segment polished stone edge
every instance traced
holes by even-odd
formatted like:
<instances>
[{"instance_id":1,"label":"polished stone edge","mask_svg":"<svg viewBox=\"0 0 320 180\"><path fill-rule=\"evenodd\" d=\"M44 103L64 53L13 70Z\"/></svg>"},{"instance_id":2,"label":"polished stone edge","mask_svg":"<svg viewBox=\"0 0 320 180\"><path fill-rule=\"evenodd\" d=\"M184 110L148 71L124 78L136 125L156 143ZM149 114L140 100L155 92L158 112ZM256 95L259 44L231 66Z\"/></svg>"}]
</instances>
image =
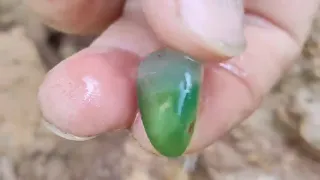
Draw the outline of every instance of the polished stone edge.
<instances>
[{"instance_id":1,"label":"polished stone edge","mask_svg":"<svg viewBox=\"0 0 320 180\"><path fill-rule=\"evenodd\" d=\"M172 49L166 48L162 48L164 49L160 49L149 54L149 55L144 57L144 59L146 59L153 55L157 55L160 52L166 51L170 51L174 53L178 53L185 54L184 57L185 58L191 61L198 63L201 69L200 70L200 78L198 99L197 106L197 113L194 125L194 127L195 129L197 123L200 111L200 104L202 100L203 85L205 68L205 64L199 61L195 60L196 59L188 55L183 52L180 52ZM186 150L188 150L191 143L193 139L194 129L192 133L191 135L189 143L185 150L181 155L169 157L170 156L166 156L159 152L153 145L149 138L148 134L146 134L147 138L149 139L150 143L154 148L155 151L160 154L156 154L159 155L172 159L175 159L180 157L184 155L182 154L185 154ZM142 125L145 130L144 124L143 122ZM138 113L140 110L139 108L139 110Z\"/></svg>"}]
</instances>

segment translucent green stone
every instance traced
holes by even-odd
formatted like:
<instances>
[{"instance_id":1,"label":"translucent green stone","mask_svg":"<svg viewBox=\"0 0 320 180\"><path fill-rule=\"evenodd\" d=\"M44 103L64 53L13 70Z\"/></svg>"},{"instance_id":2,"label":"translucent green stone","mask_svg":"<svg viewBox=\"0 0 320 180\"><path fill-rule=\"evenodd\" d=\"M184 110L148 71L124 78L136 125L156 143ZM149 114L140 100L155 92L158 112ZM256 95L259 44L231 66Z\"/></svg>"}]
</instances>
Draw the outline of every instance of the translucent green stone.
<instances>
[{"instance_id":1,"label":"translucent green stone","mask_svg":"<svg viewBox=\"0 0 320 180\"><path fill-rule=\"evenodd\" d=\"M166 49L153 53L141 62L138 73L137 88L139 108L146 133L151 143L158 152L163 155L169 157L177 157L183 154L189 145L192 135L197 115L200 90L202 82L202 67L200 63L192 59L188 56L182 53L167 49Z\"/></svg>"}]
</instances>

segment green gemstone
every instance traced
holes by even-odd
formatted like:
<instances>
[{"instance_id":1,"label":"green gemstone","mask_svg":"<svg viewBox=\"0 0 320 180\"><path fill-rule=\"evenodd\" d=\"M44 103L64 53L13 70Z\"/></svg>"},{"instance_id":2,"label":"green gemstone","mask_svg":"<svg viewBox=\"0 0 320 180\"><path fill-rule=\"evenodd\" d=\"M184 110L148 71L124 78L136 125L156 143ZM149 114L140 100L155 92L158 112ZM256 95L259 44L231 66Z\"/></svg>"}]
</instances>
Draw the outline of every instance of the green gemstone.
<instances>
[{"instance_id":1,"label":"green gemstone","mask_svg":"<svg viewBox=\"0 0 320 180\"><path fill-rule=\"evenodd\" d=\"M200 90L202 82L202 65L188 56L182 53L167 49L152 53L143 61L142 61L139 67L137 85L138 100L141 116L146 133L151 143L158 152L163 155L169 157L177 157L183 154L190 143L197 115Z\"/></svg>"}]
</instances>

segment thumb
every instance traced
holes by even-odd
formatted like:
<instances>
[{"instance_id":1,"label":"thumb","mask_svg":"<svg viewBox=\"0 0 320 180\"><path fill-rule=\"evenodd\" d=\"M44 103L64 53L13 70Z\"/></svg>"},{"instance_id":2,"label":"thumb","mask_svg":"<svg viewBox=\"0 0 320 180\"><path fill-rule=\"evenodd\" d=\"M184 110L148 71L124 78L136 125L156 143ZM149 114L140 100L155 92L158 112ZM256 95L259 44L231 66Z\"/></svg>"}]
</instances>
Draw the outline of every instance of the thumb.
<instances>
[{"instance_id":1,"label":"thumb","mask_svg":"<svg viewBox=\"0 0 320 180\"><path fill-rule=\"evenodd\" d=\"M165 44L189 54L196 58L208 61L216 60L220 60L239 55L244 51L246 45L244 35L243 21L244 13L242 0L174 0L176 1L168 0L151 1L149 0L142 0L144 13L149 24L156 34Z\"/></svg>"}]
</instances>

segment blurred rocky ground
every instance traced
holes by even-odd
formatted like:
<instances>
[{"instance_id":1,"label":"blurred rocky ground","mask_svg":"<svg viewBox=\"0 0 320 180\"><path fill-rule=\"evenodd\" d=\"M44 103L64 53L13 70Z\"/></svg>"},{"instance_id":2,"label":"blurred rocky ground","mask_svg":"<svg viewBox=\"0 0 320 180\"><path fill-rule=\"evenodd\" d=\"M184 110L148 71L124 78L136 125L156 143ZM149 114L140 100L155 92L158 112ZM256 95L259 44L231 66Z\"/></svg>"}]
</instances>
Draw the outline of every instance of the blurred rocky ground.
<instances>
[{"instance_id":1,"label":"blurred rocky ground","mask_svg":"<svg viewBox=\"0 0 320 180\"><path fill-rule=\"evenodd\" d=\"M38 87L41 82L46 71L61 59L84 47L92 39L70 36L65 36L45 27L25 9L20 4L19 0L0 0L0 158L0 180L107 180L239 180L320 180L320 165L318 161L320 157L320 58L320 17L315 21L312 33L299 60L289 73L285 76L266 99L260 109L242 124L202 153L198 162L196 170L190 174L182 172L182 160L169 160L151 155L145 152L125 133L108 134L87 142L73 142L61 139L46 130L41 123L41 115L37 106L36 96Z\"/></svg>"}]
</instances>

